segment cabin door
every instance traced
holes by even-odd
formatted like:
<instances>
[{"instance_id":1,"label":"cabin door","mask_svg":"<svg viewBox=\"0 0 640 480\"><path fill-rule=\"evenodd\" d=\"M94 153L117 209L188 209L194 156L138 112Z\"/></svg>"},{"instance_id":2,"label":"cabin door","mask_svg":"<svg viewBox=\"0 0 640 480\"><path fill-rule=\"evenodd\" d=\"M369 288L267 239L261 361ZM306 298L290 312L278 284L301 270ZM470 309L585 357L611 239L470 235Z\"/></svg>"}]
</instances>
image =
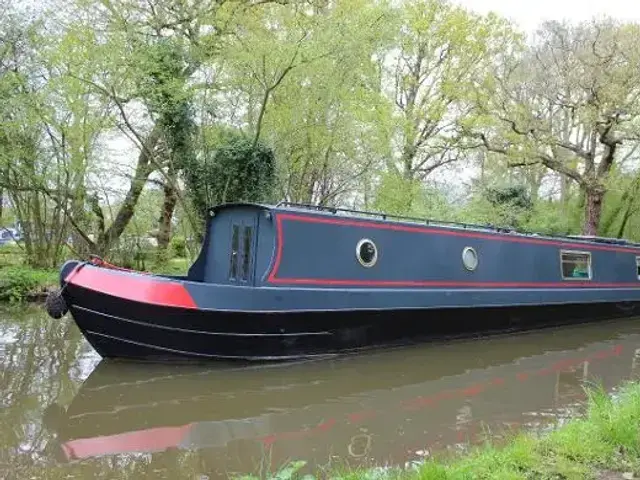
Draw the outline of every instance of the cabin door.
<instances>
[{"instance_id":1,"label":"cabin door","mask_svg":"<svg viewBox=\"0 0 640 480\"><path fill-rule=\"evenodd\" d=\"M235 284L244 284L253 285L254 281L254 266L257 231L257 214L253 213L241 216L233 216L230 222L230 238L231 242L230 249L230 253L229 282Z\"/></svg>"}]
</instances>

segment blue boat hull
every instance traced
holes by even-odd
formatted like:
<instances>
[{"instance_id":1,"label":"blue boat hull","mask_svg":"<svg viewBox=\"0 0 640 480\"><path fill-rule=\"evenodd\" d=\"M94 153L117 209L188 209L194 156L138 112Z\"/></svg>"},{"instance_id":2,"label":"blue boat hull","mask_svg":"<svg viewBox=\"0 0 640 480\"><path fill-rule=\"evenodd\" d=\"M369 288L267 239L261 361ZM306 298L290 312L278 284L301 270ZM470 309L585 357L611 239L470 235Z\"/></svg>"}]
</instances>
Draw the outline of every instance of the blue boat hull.
<instances>
[{"instance_id":1,"label":"blue boat hull","mask_svg":"<svg viewBox=\"0 0 640 480\"><path fill-rule=\"evenodd\" d=\"M402 309L392 310L345 310L328 313L323 311L243 312L192 309L154 305L114 297L69 284L65 293L73 317L86 338L101 356L107 358L123 358L149 361L243 360L276 361L320 357L351 353L368 348L376 348L465 336L484 335L556 325L632 316L640 313L640 303L600 303L523 306L517 307Z\"/></svg>"}]
</instances>

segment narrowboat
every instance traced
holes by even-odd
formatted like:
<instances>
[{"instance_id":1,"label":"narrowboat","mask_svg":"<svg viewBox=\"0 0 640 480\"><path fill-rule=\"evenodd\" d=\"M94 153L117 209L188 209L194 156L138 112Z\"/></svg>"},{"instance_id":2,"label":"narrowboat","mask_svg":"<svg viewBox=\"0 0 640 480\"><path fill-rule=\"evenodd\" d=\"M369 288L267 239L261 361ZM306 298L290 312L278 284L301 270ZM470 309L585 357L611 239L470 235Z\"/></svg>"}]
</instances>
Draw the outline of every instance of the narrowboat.
<instances>
[{"instance_id":1,"label":"narrowboat","mask_svg":"<svg viewBox=\"0 0 640 480\"><path fill-rule=\"evenodd\" d=\"M640 244L618 239L576 236L547 236L489 226L444 222L282 202L276 205L240 203L222 204L210 209L201 251L185 276L156 275L121 269L99 259L67 261L61 268L61 288L47 299L47 312L56 319L69 312L86 338L101 356L145 360L254 360L267 361L325 357L369 348L411 343L434 337L475 334L636 315L640 310Z\"/></svg>"}]
</instances>

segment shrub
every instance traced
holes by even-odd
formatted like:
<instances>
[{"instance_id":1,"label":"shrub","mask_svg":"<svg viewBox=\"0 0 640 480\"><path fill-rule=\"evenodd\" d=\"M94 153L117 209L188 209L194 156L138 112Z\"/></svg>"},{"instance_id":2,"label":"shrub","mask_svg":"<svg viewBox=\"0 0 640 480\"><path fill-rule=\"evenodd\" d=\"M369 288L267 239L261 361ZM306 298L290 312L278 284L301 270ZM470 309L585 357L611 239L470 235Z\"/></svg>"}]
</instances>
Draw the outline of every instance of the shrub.
<instances>
[{"instance_id":1,"label":"shrub","mask_svg":"<svg viewBox=\"0 0 640 480\"><path fill-rule=\"evenodd\" d=\"M182 236L173 236L170 242L170 246L174 255L175 256L181 258L186 258L186 238Z\"/></svg>"},{"instance_id":2,"label":"shrub","mask_svg":"<svg viewBox=\"0 0 640 480\"><path fill-rule=\"evenodd\" d=\"M276 167L275 154L271 148L261 143L253 146L253 139L240 132L227 130L219 133L216 139L209 138L209 145L204 156L189 156L181 166L184 172L187 190L192 203L202 222L206 223L209 218L209 208L214 205L229 202L267 202L273 195L276 179Z\"/></svg>"},{"instance_id":3,"label":"shrub","mask_svg":"<svg viewBox=\"0 0 640 480\"><path fill-rule=\"evenodd\" d=\"M0 246L0 268L7 266L21 265L25 263L26 259L26 255L24 250L18 246L14 245L7 244Z\"/></svg>"},{"instance_id":4,"label":"shrub","mask_svg":"<svg viewBox=\"0 0 640 480\"><path fill-rule=\"evenodd\" d=\"M14 266L0 269L0 301L14 304L24 302L47 287L57 284L57 272L45 270L38 270L26 267Z\"/></svg>"}]
</instances>

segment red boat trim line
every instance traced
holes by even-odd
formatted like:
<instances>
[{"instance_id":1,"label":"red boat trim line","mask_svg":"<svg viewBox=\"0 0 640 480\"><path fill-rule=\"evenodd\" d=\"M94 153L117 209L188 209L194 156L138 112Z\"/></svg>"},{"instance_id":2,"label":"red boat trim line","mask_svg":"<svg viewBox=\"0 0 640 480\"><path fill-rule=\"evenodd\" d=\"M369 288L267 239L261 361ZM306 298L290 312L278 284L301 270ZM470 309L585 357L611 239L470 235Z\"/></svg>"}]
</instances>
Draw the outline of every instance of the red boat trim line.
<instances>
[{"instance_id":1,"label":"red boat trim line","mask_svg":"<svg viewBox=\"0 0 640 480\"><path fill-rule=\"evenodd\" d=\"M271 283L276 283L276 276L280 266L282 256L283 244L284 239L282 229L282 220L281 215L285 214L278 214L276 217L276 243L277 241L276 255L274 265L267 279Z\"/></svg>"},{"instance_id":2,"label":"red boat trim line","mask_svg":"<svg viewBox=\"0 0 640 480\"><path fill-rule=\"evenodd\" d=\"M573 248L585 248L585 245L594 250L617 251L627 253L636 253L640 254L640 248L616 246L596 245L587 242L583 243L518 236L512 234L500 233L485 233L466 231L447 230L446 227L441 228L401 225L396 225L362 221L316 217L293 214L279 213L276 217L277 222L284 220L296 221L310 223L316 223L359 227L373 229L399 231L470 238L475 238L520 243L525 243L551 245Z\"/></svg>"},{"instance_id":3,"label":"red boat trim line","mask_svg":"<svg viewBox=\"0 0 640 480\"><path fill-rule=\"evenodd\" d=\"M153 278L152 276L124 273L120 271L111 271L98 267L85 266L70 279L68 283L84 288L108 295L137 302L162 306L195 309L197 305L184 286L180 283Z\"/></svg>"},{"instance_id":4,"label":"red boat trim line","mask_svg":"<svg viewBox=\"0 0 640 480\"><path fill-rule=\"evenodd\" d=\"M270 283L291 284L308 284L312 285L316 284L338 286L366 286L389 287L472 287L495 288L556 288L560 287L565 288L585 287L602 288L640 288L640 282L626 283L588 282L575 281L563 283L564 282L475 282L453 281L404 281L368 280L295 278L271 278Z\"/></svg>"},{"instance_id":5,"label":"red boat trim line","mask_svg":"<svg viewBox=\"0 0 640 480\"><path fill-rule=\"evenodd\" d=\"M628 247L618 247L566 242L534 238L526 238L497 234L486 234L474 232L459 232L451 230L443 230L426 227L417 227L402 225L391 225L360 221L315 217L292 214L281 213L276 215L276 223L277 243L275 260L267 279L268 283L281 284L380 287L460 287L503 288L570 288L581 287L604 288L640 288L640 282L601 282L585 281L547 282L482 282L431 280L379 280L345 279L304 278L294 277L286 278L278 277L283 251L284 238L282 224L283 220L359 227L383 230L388 230L483 239L519 243L525 243L564 247L565 248L588 248L592 250L612 251L626 253L640 254L640 249Z\"/></svg>"}]
</instances>

